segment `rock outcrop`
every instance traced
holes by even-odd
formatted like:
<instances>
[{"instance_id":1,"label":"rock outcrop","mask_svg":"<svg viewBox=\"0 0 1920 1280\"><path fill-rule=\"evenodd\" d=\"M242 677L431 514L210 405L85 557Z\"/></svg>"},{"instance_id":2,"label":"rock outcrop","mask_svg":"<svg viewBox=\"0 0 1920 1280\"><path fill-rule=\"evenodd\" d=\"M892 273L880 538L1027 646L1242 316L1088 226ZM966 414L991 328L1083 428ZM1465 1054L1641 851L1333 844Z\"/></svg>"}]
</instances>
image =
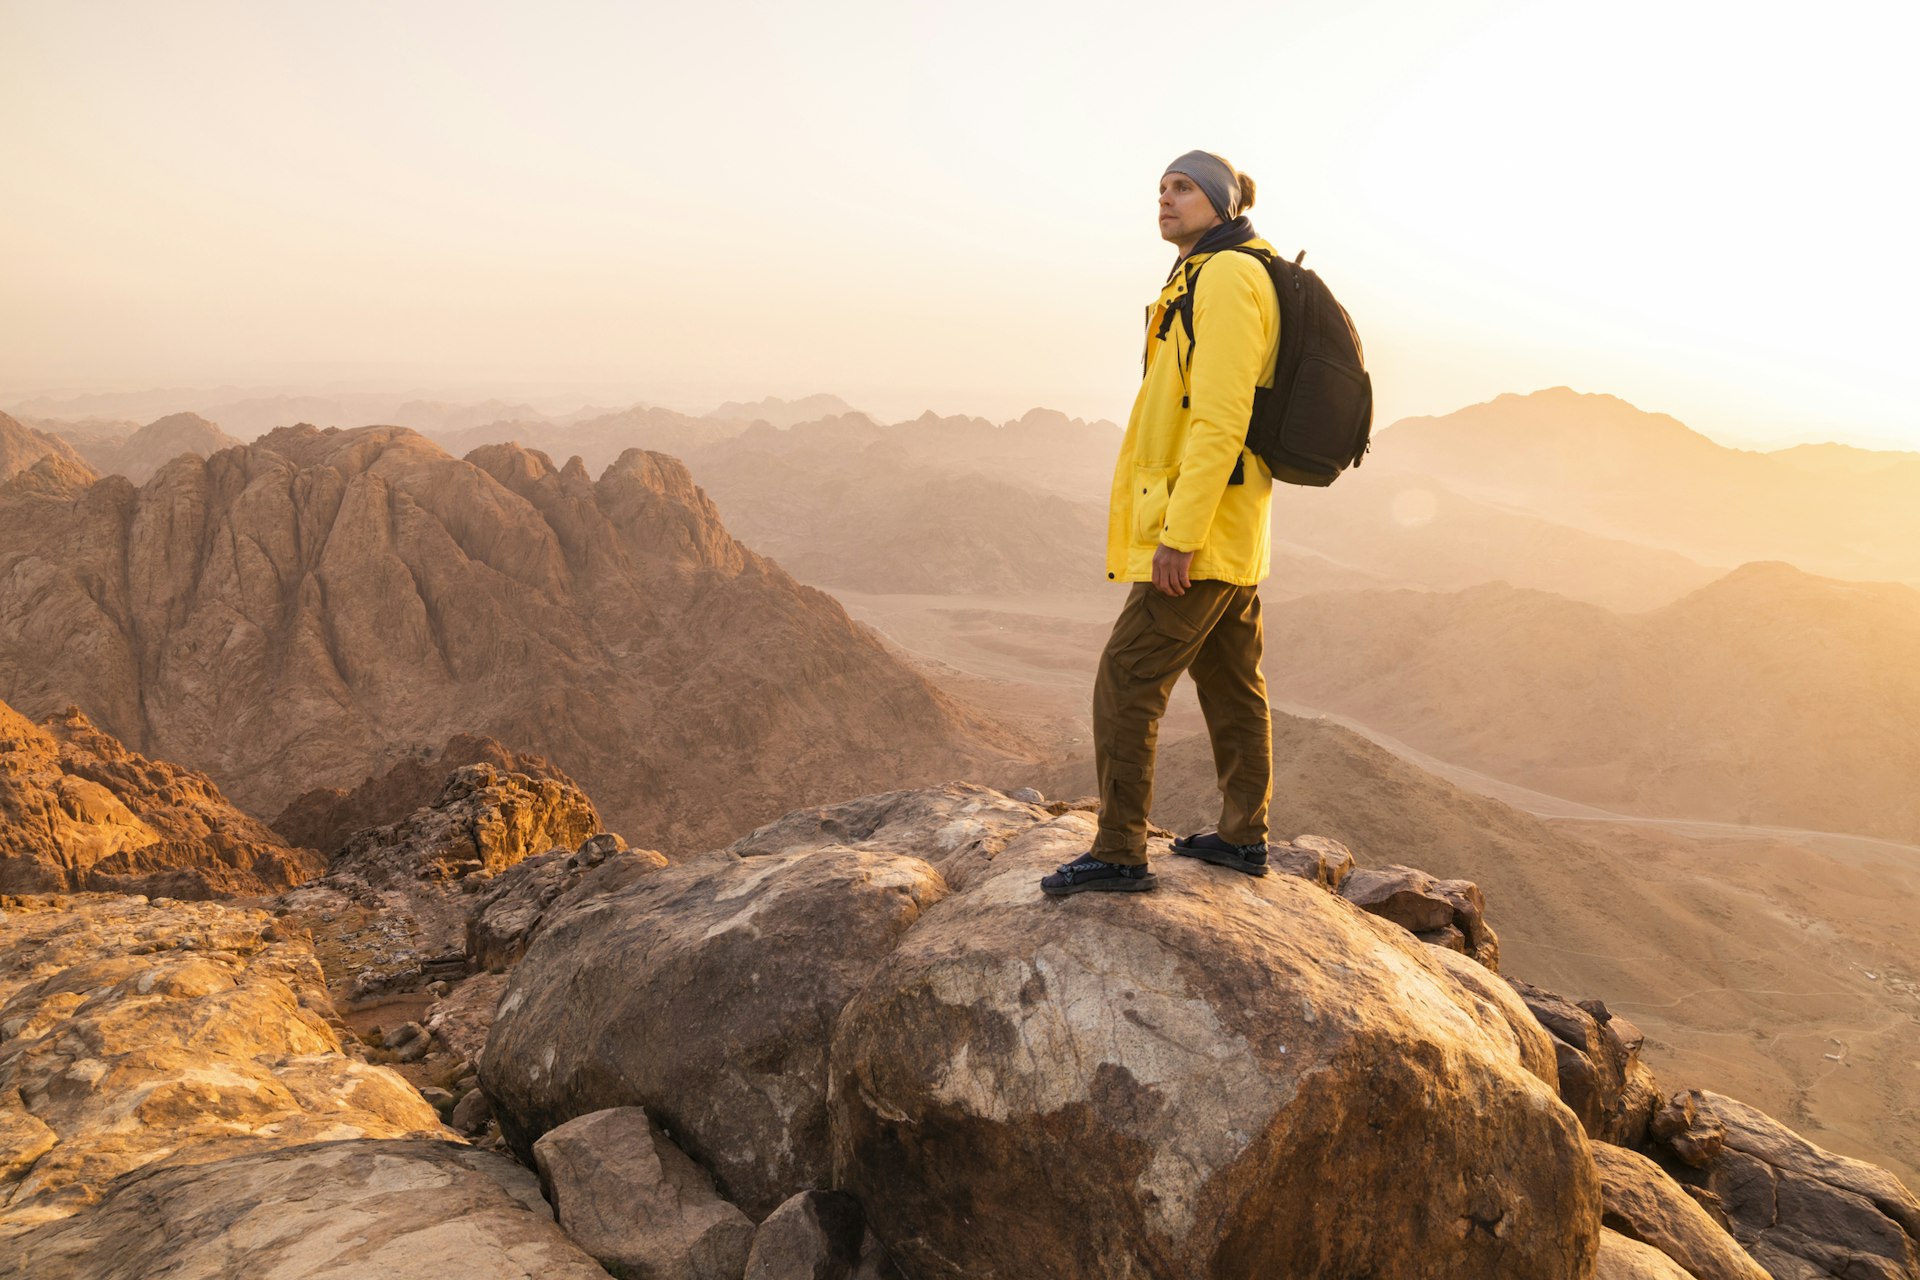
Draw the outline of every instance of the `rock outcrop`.
<instances>
[{"instance_id":1,"label":"rock outcrop","mask_svg":"<svg viewBox=\"0 0 1920 1280\"><path fill-rule=\"evenodd\" d=\"M9 899L0 913L0 1129L10 1136L8 1169L0 1175L0 1237L65 1216L104 1196L114 1177L168 1156L191 1163L234 1143L283 1146L314 1140L439 1134L439 1122L431 1107L399 1076L345 1056L312 950L263 912L207 903L152 904L142 897Z\"/></svg>"},{"instance_id":2,"label":"rock outcrop","mask_svg":"<svg viewBox=\"0 0 1920 1280\"><path fill-rule=\"evenodd\" d=\"M1798 1280L1920 1280L1920 1200L1885 1169L1825 1151L1753 1107L1712 1092L1691 1089L1674 1100L1669 1112L1679 1112L1686 1122L1658 1124L1669 1135L1653 1145L1672 1175L1723 1212L1734 1237L1770 1275Z\"/></svg>"},{"instance_id":3,"label":"rock outcrop","mask_svg":"<svg viewBox=\"0 0 1920 1280\"><path fill-rule=\"evenodd\" d=\"M31 716L74 703L134 749L204 768L243 807L273 813L314 787L353 787L397 757L466 731L542 754L590 790L610 826L639 843L709 848L750 825L878 775L916 781L954 775L1026 753L1028 746L938 692L835 603L735 541L679 461L631 449L598 477L511 445L489 445L457 460L417 433L396 426L322 431L302 425L202 459L175 458L138 490L120 476L49 493L0 488L0 695Z\"/></svg>"},{"instance_id":4,"label":"rock outcrop","mask_svg":"<svg viewBox=\"0 0 1920 1280\"><path fill-rule=\"evenodd\" d=\"M348 1001L415 988L438 979L456 980L467 973L466 937L477 894L487 895L500 875L531 857L555 851L576 863L596 862L622 841L601 832L599 817L588 796L569 780L509 773L483 763L459 767L446 777L432 803L389 825L360 831L342 846L326 876L278 899L282 912L328 938L319 955L332 983Z\"/></svg>"},{"instance_id":5,"label":"rock outcrop","mask_svg":"<svg viewBox=\"0 0 1920 1280\"><path fill-rule=\"evenodd\" d=\"M1343 878L1338 887L1340 895L1373 914L1401 925L1425 942L1466 954L1490 969L1498 971L1499 951L1498 937L1485 919L1485 903L1478 886L1465 880L1439 880L1415 868L1391 865L1379 868L1362 868Z\"/></svg>"},{"instance_id":6,"label":"rock outcrop","mask_svg":"<svg viewBox=\"0 0 1920 1280\"><path fill-rule=\"evenodd\" d=\"M572 784L573 780L541 756L510 749L494 739L463 733L451 736L437 753L423 750L409 755L351 789L317 788L299 795L270 824L291 843L316 849L330 856L360 831L401 822L418 809L433 805L444 789L449 774L465 765L488 764L500 772Z\"/></svg>"},{"instance_id":7,"label":"rock outcrop","mask_svg":"<svg viewBox=\"0 0 1920 1280\"><path fill-rule=\"evenodd\" d=\"M334 859L331 870L378 886L422 880L443 882L498 874L533 854L560 847L571 848L603 830L599 816L587 795L569 782L503 772L487 763L456 768L446 779L433 803L390 825L363 831L346 841Z\"/></svg>"},{"instance_id":8,"label":"rock outcrop","mask_svg":"<svg viewBox=\"0 0 1920 1280\"><path fill-rule=\"evenodd\" d=\"M1697 1280L1690 1273L1659 1250L1609 1229L1603 1229L1600 1235L1597 1267L1594 1280Z\"/></svg>"},{"instance_id":9,"label":"rock outcrop","mask_svg":"<svg viewBox=\"0 0 1920 1280\"><path fill-rule=\"evenodd\" d=\"M865 1237L860 1206L852 1196L839 1192L808 1191L792 1196L769 1215L756 1232L746 1263L744 1280L847 1280L860 1265Z\"/></svg>"},{"instance_id":10,"label":"rock outcrop","mask_svg":"<svg viewBox=\"0 0 1920 1280\"><path fill-rule=\"evenodd\" d=\"M150 894L187 899L279 892L324 871L325 862L313 849L289 847L274 831L232 806L206 775L130 752L72 707L36 725L0 701L0 892L32 893L86 890Z\"/></svg>"},{"instance_id":11,"label":"rock outcrop","mask_svg":"<svg viewBox=\"0 0 1920 1280\"><path fill-rule=\"evenodd\" d=\"M469 908L466 925L466 956L475 967L501 972L519 960L552 913L557 917L573 903L610 890L668 862L658 852L629 849L617 834L599 834L585 840L576 850L556 849L522 861L481 890Z\"/></svg>"},{"instance_id":12,"label":"rock outcrop","mask_svg":"<svg viewBox=\"0 0 1920 1280\"><path fill-rule=\"evenodd\" d=\"M1163 892L1141 898L1043 899L1033 882L1091 839L1091 819L956 785L795 813L721 853L649 872L548 922L511 975L482 1063L482 1081L516 1150L569 1119L608 1107L644 1107L756 1219L797 1193L831 1187L857 1196L878 1239L906 1276L1129 1274L1174 1277L1344 1273L1588 1277L1597 1261L1601 1189L1578 1120L1555 1096L1552 1043L1511 988L1482 966L1361 911L1324 888L1326 860L1260 882L1169 857ZM1339 1212L1320 1210L1335 1176Z\"/></svg>"}]
</instances>

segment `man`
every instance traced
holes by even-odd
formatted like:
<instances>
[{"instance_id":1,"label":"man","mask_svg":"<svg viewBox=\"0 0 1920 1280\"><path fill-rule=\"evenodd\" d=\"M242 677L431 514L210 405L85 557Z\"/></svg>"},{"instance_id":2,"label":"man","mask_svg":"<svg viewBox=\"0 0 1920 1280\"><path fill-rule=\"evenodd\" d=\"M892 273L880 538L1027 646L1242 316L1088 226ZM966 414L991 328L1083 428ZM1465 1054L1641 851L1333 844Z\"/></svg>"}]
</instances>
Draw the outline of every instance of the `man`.
<instances>
[{"instance_id":1,"label":"man","mask_svg":"<svg viewBox=\"0 0 1920 1280\"><path fill-rule=\"evenodd\" d=\"M1180 254L1148 316L1144 376L1119 453L1110 502L1106 576L1133 584L1101 658L1093 699L1093 736L1101 810L1093 849L1041 880L1047 894L1150 890L1157 879L1147 867L1146 834L1159 720L1181 672L1191 672L1209 732L1223 804L1218 830L1174 842L1175 851L1257 876L1267 874L1267 820L1271 789L1271 725L1261 661L1263 638L1257 585L1270 570L1271 472L1244 444L1255 387L1272 381L1281 318L1271 279L1259 259L1229 249L1241 245L1272 252L1243 214L1253 203L1255 184L1216 154L1194 151L1175 159L1160 179L1159 228Z\"/></svg>"}]
</instances>

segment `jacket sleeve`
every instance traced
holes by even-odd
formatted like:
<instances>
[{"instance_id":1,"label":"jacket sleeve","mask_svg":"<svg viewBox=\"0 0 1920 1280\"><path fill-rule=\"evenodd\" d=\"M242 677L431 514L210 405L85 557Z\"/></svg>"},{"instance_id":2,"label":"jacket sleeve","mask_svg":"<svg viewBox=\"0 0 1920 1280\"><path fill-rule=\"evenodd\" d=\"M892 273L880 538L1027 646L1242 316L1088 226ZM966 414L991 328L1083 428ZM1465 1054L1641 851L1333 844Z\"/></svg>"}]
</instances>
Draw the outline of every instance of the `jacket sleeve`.
<instances>
[{"instance_id":1,"label":"jacket sleeve","mask_svg":"<svg viewBox=\"0 0 1920 1280\"><path fill-rule=\"evenodd\" d=\"M1262 366L1269 345L1256 289L1270 287L1264 270L1255 260L1243 254L1221 252L1198 270L1193 299L1194 355L1189 379L1190 423L1184 455L1168 507L1160 542L1176 551L1195 551L1206 543L1216 510L1245 443L1255 386L1267 371Z\"/></svg>"}]
</instances>

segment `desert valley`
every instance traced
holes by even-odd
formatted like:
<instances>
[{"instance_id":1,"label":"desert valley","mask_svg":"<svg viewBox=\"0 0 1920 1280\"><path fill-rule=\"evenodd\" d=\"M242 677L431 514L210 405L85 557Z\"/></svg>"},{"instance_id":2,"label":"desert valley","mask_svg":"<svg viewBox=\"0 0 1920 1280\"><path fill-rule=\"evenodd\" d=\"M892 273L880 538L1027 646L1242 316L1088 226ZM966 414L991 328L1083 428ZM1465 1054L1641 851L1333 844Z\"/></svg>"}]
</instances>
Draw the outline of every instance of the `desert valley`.
<instances>
[{"instance_id":1,"label":"desert valley","mask_svg":"<svg viewBox=\"0 0 1920 1280\"><path fill-rule=\"evenodd\" d=\"M1090 683L1122 592L1100 572L1117 426L1037 409L1015 419L874 419L833 396L728 404L700 416L664 408L163 392L22 401L0 423L0 1276L257 1274L372 1275L404 1254L487 1276L931 1277L1370 1275L1920 1278L1920 455L1829 445L1740 451L1618 399L1560 387L1391 424L1362 466L1328 490L1277 487L1265 603L1279 875L1257 883L1171 857L1149 901L1043 901L1032 882L1091 835ZM1155 844L1215 822L1214 765L1189 683L1162 727ZM1280 1212L1297 1197L1359 1195L1412 1208L1394 1223ZM1032 1210L1064 1176L1115 1204L1107 1218L1053 1224Z\"/></svg>"}]
</instances>

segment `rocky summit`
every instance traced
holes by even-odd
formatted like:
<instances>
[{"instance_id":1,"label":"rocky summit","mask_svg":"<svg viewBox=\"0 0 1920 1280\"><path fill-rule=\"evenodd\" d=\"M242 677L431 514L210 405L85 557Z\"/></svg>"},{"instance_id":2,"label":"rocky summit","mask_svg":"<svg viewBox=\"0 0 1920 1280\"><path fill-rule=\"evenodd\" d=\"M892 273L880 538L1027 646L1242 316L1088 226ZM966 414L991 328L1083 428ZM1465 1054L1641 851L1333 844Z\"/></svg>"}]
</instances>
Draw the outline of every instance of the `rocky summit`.
<instances>
[{"instance_id":1,"label":"rocky summit","mask_svg":"<svg viewBox=\"0 0 1920 1280\"><path fill-rule=\"evenodd\" d=\"M1155 833L1156 892L1048 899L1035 882L1092 838L1092 805L954 782L793 811L719 849L667 858L596 830L594 806L569 780L457 766L430 805L349 839L328 878L271 900L274 912L112 895L0 899L0 1276L78 1280L120 1276L670 1277L674 1280L1248 1280L1424 1276L1495 1280L1920 1280L1920 1202L1888 1172L1823 1150L1767 1115L1692 1081L1664 1087L1641 1058L1642 1036L1599 998L1566 998L1503 972L1490 904L1477 886L1308 834L1276 847L1261 880L1174 856ZM348 883L464 917L465 942L418 995L374 995L385 1029L329 997L316 956L365 921L346 909Z\"/></svg>"},{"instance_id":2,"label":"rocky summit","mask_svg":"<svg viewBox=\"0 0 1920 1280\"><path fill-rule=\"evenodd\" d=\"M326 862L313 848L293 847L268 827L231 805L206 775L133 753L72 706L36 725L0 701L0 892L39 892L88 889L196 898L282 891L321 873Z\"/></svg>"},{"instance_id":3,"label":"rocky summit","mask_svg":"<svg viewBox=\"0 0 1920 1280\"><path fill-rule=\"evenodd\" d=\"M483 734L546 757L587 787L614 830L645 841L710 846L798 804L852 792L874 775L921 781L967 771L1026 749L935 690L829 599L736 542L679 461L630 449L597 477L510 444L487 445L458 460L407 428L314 429L276 429L248 446L173 459L138 489L122 476L0 486L0 695L35 717L73 703L135 750L204 769L241 806L269 815L315 787L347 788L459 733Z\"/></svg>"}]
</instances>

